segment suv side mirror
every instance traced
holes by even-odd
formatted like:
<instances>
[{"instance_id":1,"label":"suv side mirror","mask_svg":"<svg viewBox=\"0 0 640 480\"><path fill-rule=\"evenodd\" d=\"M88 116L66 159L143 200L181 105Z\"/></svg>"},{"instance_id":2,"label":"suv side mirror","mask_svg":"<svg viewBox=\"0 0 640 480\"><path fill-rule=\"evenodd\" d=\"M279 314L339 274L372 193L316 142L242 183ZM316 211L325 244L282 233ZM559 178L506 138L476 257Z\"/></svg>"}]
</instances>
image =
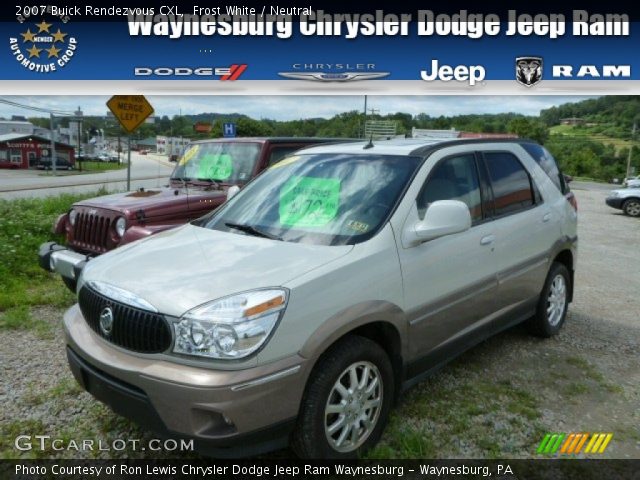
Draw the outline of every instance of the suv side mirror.
<instances>
[{"instance_id":1,"label":"suv side mirror","mask_svg":"<svg viewBox=\"0 0 640 480\"><path fill-rule=\"evenodd\" d=\"M444 236L465 231L471 228L471 217L468 206L463 202L456 200L441 200L432 203L427 209L424 220L420 221L415 224L414 229L416 243L420 243Z\"/></svg>"}]
</instances>

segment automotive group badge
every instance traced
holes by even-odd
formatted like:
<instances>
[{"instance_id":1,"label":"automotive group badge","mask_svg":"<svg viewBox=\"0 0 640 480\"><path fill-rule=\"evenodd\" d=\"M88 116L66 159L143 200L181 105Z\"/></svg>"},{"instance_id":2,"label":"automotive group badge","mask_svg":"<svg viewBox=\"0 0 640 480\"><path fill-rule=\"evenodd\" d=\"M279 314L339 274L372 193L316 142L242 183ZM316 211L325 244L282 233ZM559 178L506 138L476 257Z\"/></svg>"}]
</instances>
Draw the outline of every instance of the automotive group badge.
<instances>
[{"instance_id":1,"label":"automotive group badge","mask_svg":"<svg viewBox=\"0 0 640 480\"><path fill-rule=\"evenodd\" d=\"M529 87L536 85L542 80L543 64L543 59L540 57L516 57L516 81L524 86Z\"/></svg>"},{"instance_id":2,"label":"automotive group badge","mask_svg":"<svg viewBox=\"0 0 640 480\"><path fill-rule=\"evenodd\" d=\"M45 20L44 16L37 18L32 14L31 16L18 18L21 23L18 34L9 38L10 53L19 64L28 70L39 73L51 73L65 67L72 59L76 53L77 47L77 39L69 33L66 21L58 19Z\"/></svg>"}]
</instances>

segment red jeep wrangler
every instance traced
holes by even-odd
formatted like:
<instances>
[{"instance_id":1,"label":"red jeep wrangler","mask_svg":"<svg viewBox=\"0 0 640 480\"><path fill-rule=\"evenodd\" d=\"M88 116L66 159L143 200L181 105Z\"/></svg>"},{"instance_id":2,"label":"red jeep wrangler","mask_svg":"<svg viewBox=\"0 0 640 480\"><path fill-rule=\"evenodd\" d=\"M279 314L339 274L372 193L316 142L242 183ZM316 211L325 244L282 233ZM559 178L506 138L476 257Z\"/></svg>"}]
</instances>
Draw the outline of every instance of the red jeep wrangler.
<instances>
[{"instance_id":1,"label":"red jeep wrangler","mask_svg":"<svg viewBox=\"0 0 640 480\"><path fill-rule=\"evenodd\" d=\"M90 258L141 238L169 229L197 218L217 207L227 199L227 189L233 186L241 187L260 172L298 149L315 144L340 141L339 139L293 138L237 138L196 141L189 145L175 167L167 186L155 189L141 189L127 193L119 193L76 202L68 212L59 216L53 228L54 233L66 235L66 247L50 241L42 244L39 250L39 264L45 270L59 273L68 287L75 291L76 281L82 268Z\"/></svg>"}]
</instances>

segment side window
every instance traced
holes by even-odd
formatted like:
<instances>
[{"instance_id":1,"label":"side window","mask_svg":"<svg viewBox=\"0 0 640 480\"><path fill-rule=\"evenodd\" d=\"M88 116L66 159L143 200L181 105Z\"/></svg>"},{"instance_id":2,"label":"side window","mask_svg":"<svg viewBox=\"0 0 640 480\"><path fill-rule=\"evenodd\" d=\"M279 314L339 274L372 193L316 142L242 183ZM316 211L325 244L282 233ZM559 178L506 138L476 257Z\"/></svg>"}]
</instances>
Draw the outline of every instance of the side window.
<instances>
[{"instance_id":1,"label":"side window","mask_svg":"<svg viewBox=\"0 0 640 480\"><path fill-rule=\"evenodd\" d=\"M431 172L427 181L417 199L417 206L420 218L423 219L429 204L439 200L458 200L466 203L470 210L472 221L478 221L482 219L482 202L476 165L474 154L465 154L445 159L437 164Z\"/></svg>"},{"instance_id":2,"label":"side window","mask_svg":"<svg viewBox=\"0 0 640 480\"><path fill-rule=\"evenodd\" d=\"M277 146L273 146L270 153L268 158L267 167L271 166L277 163L294 152L298 150L303 147L297 146L285 146L281 147Z\"/></svg>"},{"instance_id":3,"label":"side window","mask_svg":"<svg viewBox=\"0 0 640 480\"><path fill-rule=\"evenodd\" d=\"M529 143L520 144L531 156L545 172L562 194L569 192L563 176L558 167L555 158L543 147L537 144Z\"/></svg>"},{"instance_id":4,"label":"side window","mask_svg":"<svg viewBox=\"0 0 640 480\"><path fill-rule=\"evenodd\" d=\"M516 156L508 152L487 152L483 154L494 194L494 203L495 215L499 216L516 212L526 209L535 204L530 177L525 169Z\"/></svg>"}]
</instances>

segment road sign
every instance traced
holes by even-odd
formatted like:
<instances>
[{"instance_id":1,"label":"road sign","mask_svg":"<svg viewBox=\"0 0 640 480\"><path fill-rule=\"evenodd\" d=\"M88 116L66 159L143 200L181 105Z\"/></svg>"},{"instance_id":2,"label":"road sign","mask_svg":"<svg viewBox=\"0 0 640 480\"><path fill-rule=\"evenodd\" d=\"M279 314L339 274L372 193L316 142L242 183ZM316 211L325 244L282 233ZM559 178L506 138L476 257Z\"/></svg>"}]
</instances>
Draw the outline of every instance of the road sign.
<instances>
[{"instance_id":1,"label":"road sign","mask_svg":"<svg viewBox=\"0 0 640 480\"><path fill-rule=\"evenodd\" d=\"M130 133L140 126L145 120L149 116L154 113L154 109L143 95L114 95L107 103L108 107L125 130Z\"/></svg>"},{"instance_id":2,"label":"road sign","mask_svg":"<svg viewBox=\"0 0 640 480\"><path fill-rule=\"evenodd\" d=\"M223 137L228 138L232 138L236 137L236 124L234 123L223 123Z\"/></svg>"}]
</instances>

